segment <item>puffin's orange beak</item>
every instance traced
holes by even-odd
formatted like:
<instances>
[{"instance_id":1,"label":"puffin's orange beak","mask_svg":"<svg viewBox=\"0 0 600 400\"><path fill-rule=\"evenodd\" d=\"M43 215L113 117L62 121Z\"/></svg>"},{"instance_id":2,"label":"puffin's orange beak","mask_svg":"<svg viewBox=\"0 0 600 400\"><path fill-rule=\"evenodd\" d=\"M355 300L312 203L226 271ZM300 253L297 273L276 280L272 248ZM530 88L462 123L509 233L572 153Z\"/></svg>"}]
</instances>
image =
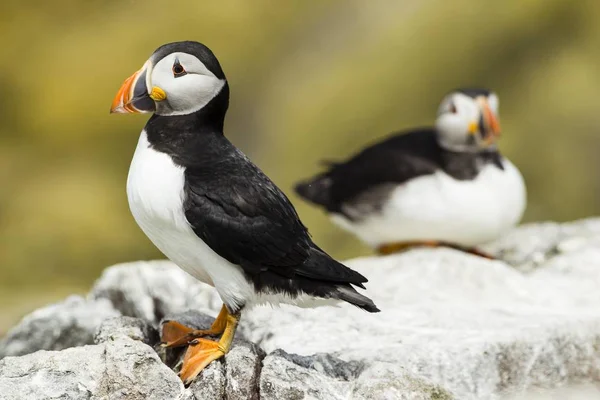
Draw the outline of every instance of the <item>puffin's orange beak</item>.
<instances>
[{"instance_id":1,"label":"puffin's orange beak","mask_svg":"<svg viewBox=\"0 0 600 400\"><path fill-rule=\"evenodd\" d=\"M486 120L486 124L490 132L496 137L500 136L501 132L500 125L498 119L494 113L491 109L487 101L483 102L483 107L484 119Z\"/></svg>"},{"instance_id":2,"label":"puffin's orange beak","mask_svg":"<svg viewBox=\"0 0 600 400\"><path fill-rule=\"evenodd\" d=\"M489 145L495 142L500 135L501 131L500 125L497 117L489 105L487 99L482 97L479 102L481 109L481 115L480 128L485 135L485 142Z\"/></svg>"},{"instance_id":3,"label":"puffin's orange beak","mask_svg":"<svg viewBox=\"0 0 600 400\"><path fill-rule=\"evenodd\" d=\"M113 100L110 111L112 113L140 113L155 112L155 102L149 97L146 81L146 74L147 68L146 65L125 80Z\"/></svg>"}]
</instances>

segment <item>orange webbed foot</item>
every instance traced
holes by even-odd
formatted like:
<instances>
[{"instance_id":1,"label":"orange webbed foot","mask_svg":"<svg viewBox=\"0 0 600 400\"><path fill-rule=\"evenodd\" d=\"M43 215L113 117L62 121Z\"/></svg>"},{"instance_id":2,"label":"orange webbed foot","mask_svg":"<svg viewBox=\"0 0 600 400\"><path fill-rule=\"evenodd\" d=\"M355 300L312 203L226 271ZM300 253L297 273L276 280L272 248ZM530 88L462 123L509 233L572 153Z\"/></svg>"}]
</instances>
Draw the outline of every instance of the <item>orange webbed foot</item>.
<instances>
[{"instance_id":1,"label":"orange webbed foot","mask_svg":"<svg viewBox=\"0 0 600 400\"><path fill-rule=\"evenodd\" d=\"M224 332L227 322L227 316L229 315L225 305L223 305L219 314L211 326L208 330L197 330L184 325L176 321L165 321L162 326L161 343L164 347L175 347L187 345L189 343L193 340L205 336L216 336L221 334Z\"/></svg>"},{"instance_id":2,"label":"orange webbed foot","mask_svg":"<svg viewBox=\"0 0 600 400\"><path fill-rule=\"evenodd\" d=\"M207 336L211 334L211 330L195 330L176 321L165 321L162 327L161 344L165 347L177 347L186 345L195 339L203 336Z\"/></svg>"},{"instance_id":3,"label":"orange webbed foot","mask_svg":"<svg viewBox=\"0 0 600 400\"><path fill-rule=\"evenodd\" d=\"M188 346L183 361L179 375L186 385L192 382L198 375L201 371L213 361L223 357L230 349L240 317L240 312L230 313L224 305L218 316L212 325L209 330L195 330L176 321L166 321L163 325L161 338L165 347ZM222 334L218 342L202 338L199 336L214 336Z\"/></svg>"},{"instance_id":4,"label":"orange webbed foot","mask_svg":"<svg viewBox=\"0 0 600 400\"><path fill-rule=\"evenodd\" d=\"M182 367L179 376L186 385L190 383L198 376L200 372L212 362L224 356L228 349L223 348L219 343L211 340L198 338L192 341L189 346L185 354Z\"/></svg>"}]
</instances>

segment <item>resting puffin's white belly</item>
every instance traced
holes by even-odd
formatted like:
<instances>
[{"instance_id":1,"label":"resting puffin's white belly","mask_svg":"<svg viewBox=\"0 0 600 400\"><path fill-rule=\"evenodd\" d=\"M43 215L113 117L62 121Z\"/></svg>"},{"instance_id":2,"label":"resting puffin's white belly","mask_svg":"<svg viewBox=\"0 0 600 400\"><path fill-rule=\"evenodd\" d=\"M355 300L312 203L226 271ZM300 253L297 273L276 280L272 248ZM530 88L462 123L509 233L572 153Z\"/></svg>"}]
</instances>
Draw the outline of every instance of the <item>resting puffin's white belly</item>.
<instances>
[{"instance_id":1,"label":"resting puffin's white belly","mask_svg":"<svg viewBox=\"0 0 600 400\"><path fill-rule=\"evenodd\" d=\"M233 307L245 304L256 295L243 274L240 267L233 264L218 255L195 234L185 217L183 209L184 189L184 169L174 164L169 155L156 151L149 146L146 133L142 132L131 164L127 182L127 192L130 209L138 225L159 250L185 271L196 278L215 287L225 303Z\"/></svg>"},{"instance_id":2,"label":"resting puffin's white belly","mask_svg":"<svg viewBox=\"0 0 600 400\"><path fill-rule=\"evenodd\" d=\"M332 220L374 247L385 243L416 240L440 240L470 246L478 245L495 239L514 226L520 221L526 205L526 192L522 176L513 164L504 158L504 171L493 165L487 165L474 180L459 181L442 172L417 178L395 188L380 212L372 213L362 219L353 222L338 214L332 216Z\"/></svg>"}]
</instances>

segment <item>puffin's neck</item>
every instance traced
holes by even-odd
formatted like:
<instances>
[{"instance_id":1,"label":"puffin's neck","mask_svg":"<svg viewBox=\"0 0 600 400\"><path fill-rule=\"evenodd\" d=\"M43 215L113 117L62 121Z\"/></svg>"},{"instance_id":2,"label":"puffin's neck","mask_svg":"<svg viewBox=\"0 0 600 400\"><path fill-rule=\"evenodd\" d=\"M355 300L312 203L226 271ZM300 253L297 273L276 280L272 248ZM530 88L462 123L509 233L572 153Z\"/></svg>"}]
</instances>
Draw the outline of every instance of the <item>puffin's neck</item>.
<instances>
[{"instance_id":1,"label":"puffin's neck","mask_svg":"<svg viewBox=\"0 0 600 400\"><path fill-rule=\"evenodd\" d=\"M477 152L466 152L449 150L441 147L441 156L442 166L445 172L450 175L459 180L470 179L475 178L485 165L492 163L502 169L501 157L497 150L493 149L483 149Z\"/></svg>"},{"instance_id":2,"label":"puffin's neck","mask_svg":"<svg viewBox=\"0 0 600 400\"><path fill-rule=\"evenodd\" d=\"M146 130L150 136L150 131L160 131L163 135L168 133L173 135L184 134L189 131L194 132L223 132L225 116L228 108L229 96L229 87L226 81L220 92L203 107L193 113L181 115L165 115L153 114L146 126ZM162 138L155 137L156 141Z\"/></svg>"},{"instance_id":3,"label":"puffin's neck","mask_svg":"<svg viewBox=\"0 0 600 400\"><path fill-rule=\"evenodd\" d=\"M181 165L189 165L196 160L200 160L205 153L211 153L217 150L223 150L223 143L229 143L223 133L224 120L228 105L229 90L226 83L220 93L201 109L191 114L167 116L154 114L146 124L145 129L148 141L153 149L171 155L175 162Z\"/></svg>"},{"instance_id":4,"label":"puffin's neck","mask_svg":"<svg viewBox=\"0 0 600 400\"><path fill-rule=\"evenodd\" d=\"M218 94L205 106L193 114L200 125L202 125L214 131L223 132L225 116L229 105L229 87L226 80L224 85Z\"/></svg>"}]
</instances>

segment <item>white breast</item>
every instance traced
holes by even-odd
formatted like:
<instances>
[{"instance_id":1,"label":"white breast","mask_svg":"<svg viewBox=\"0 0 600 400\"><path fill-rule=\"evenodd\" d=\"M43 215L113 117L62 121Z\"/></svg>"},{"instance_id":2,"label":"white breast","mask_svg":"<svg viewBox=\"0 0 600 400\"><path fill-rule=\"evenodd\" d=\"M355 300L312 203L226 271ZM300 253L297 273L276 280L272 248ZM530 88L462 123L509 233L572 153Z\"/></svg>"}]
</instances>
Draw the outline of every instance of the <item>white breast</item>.
<instances>
[{"instance_id":1,"label":"white breast","mask_svg":"<svg viewBox=\"0 0 600 400\"><path fill-rule=\"evenodd\" d=\"M233 306L245 304L255 295L239 266L232 264L218 255L195 234L185 217L183 208L184 190L184 168L175 165L170 156L152 149L149 145L146 133L142 131L131 165L127 182L127 193L131 211L138 225L159 250L180 267L194 277L215 287L226 304Z\"/></svg>"},{"instance_id":2,"label":"white breast","mask_svg":"<svg viewBox=\"0 0 600 400\"><path fill-rule=\"evenodd\" d=\"M417 178L395 188L380 212L373 213L357 221L351 221L338 214L332 216L333 221L356 235L367 243L375 247L385 243L416 240L440 240L470 246L481 244L497 238L520 221L526 205L526 192L522 176L516 167L507 160L504 160L504 171L493 165L487 165L474 180L459 181L442 172Z\"/></svg>"}]
</instances>

